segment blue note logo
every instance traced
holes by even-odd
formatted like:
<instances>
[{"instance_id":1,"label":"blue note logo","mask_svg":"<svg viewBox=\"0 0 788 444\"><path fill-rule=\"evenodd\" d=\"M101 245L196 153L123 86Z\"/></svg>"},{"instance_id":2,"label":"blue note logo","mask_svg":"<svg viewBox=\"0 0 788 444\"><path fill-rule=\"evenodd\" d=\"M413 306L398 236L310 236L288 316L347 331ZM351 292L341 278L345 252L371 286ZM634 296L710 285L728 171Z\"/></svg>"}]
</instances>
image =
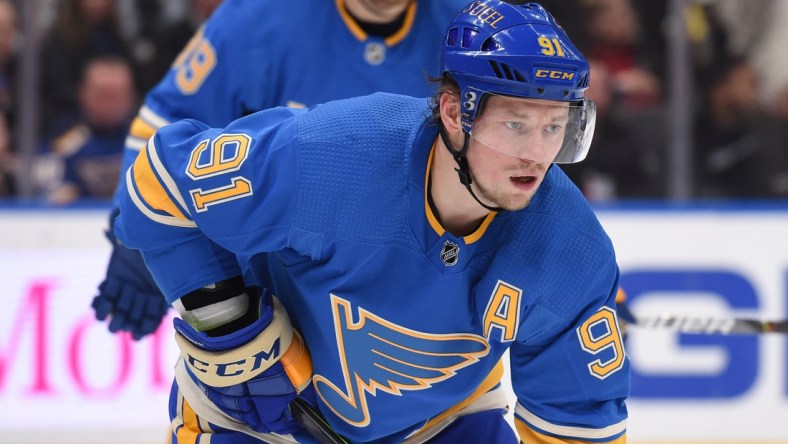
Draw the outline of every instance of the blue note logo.
<instances>
[{"instance_id":1,"label":"blue note logo","mask_svg":"<svg viewBox=\"0 0 788 444\"><path fill-rule=\"evenodd\" d=\"M351 302L333 295L331 299L335 330L344 380L338 385L319 373L313 377L315 389L322 400L338 417L355 426L362 427L369 425L371 416L367 403L367 393L379 398L377 391L396 396L403 396L403 392L429 389L433 385L452 377L460 370L477 362L489 353L489 345L483 337L471 334L432 334L411 330L385 320L362 308L358 308L358 322L353 322Z\"/></svg>"}]
</instances>

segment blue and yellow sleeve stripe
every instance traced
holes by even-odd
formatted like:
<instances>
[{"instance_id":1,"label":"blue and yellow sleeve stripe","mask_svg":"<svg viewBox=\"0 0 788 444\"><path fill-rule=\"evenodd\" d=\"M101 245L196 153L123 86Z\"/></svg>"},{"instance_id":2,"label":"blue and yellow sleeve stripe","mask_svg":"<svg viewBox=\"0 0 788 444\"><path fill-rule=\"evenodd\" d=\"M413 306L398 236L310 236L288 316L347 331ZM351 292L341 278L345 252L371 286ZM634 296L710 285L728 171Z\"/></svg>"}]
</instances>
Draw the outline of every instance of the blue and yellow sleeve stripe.
<instances>
[{"instance_id":1,"label":"blue and yellow sleeve stripe","mask_svg":"<svg viewBox=\"0 0 788 444\"><path fill-rule=\"evenodd\" d=\"M596 428L556 425L541 418L529 411L518 402L515 409L515 426L521 442L545 444L584 444L593 443L626 444L626 420L603 428Z\"/></svg>"},{"instance_id":2,"label":"blue and yellow sleeve stripe","mask_svg":"<svg viewBox=\"0 0 788 444\"><path fill-rule=\"evenodd\" d=\"M198 416L180 392L177 393L177 413L176 417L172 419L171 427L177 440L178 444L206 444L210 443L213 431L210 423Z\"/></svg>"},{"instance_id":3,"label":"blue and yellow sleeve stripe","mask_svg":"<svg viewBox=\"0 0 788 444\"><path fill-rule=\"evenodd\" d=\"M155 139L151 138L146 146L137 157L132 167L128 169L125 178L128 192L131 199L140 212L153 221L166 225L181 227L196 227L183 198L174 181L162 163L158 155L155 143Z\"/></svg>"},{"instance_id":4,"label":"blue and yellow sleeve stripe","mask_svg":"<svg viewBox=\"0 0 788 444\"><path fill-rule=\"evenodd\" d=\"M145 146L147 142L155 133L158 129L170 123L168 120L158 115L148 107L143 105L131 125L128 136L125 140L125 146L129 149L136 151L142 150Z\"/></svg>"}]
</instances>

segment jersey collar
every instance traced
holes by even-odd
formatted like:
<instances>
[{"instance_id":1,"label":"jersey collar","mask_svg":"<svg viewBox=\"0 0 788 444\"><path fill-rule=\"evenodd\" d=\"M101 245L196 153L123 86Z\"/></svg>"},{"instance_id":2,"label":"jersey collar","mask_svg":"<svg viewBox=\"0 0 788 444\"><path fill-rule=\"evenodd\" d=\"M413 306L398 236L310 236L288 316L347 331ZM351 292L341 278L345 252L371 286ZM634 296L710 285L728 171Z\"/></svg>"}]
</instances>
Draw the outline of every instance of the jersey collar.
<instances>
[{"instance_id":1,"label":"jersey collar","mask_svg":"<svg viewBox=\"0 0 788 444\"><path fill-rule=\"evenodd\" d=\"M407 7L403 24L399 30L390 36L384 39L384 44L390 47L399 43L407 36L411 29L415 18L416 10L416 1L411 1ZM349 30L358 40L362 42L366 41L369 37L354 20L347 11L344 0L335 0L337 9L343 21Z\"/></svg>"},{"instance_id":2,"label":"jersey collar","mask_svg":"<svg viewBox=\"0 0 788 444\"><path fill-rule=\"evenodd\" d=\"M428 195L431 166L437 145L437 136L431 148L427 161L424 177L424 208L426 217L431 227L440 238L447 232L434 213L430 204ZM468 245L478 241L483 235L498 213L496 212L490 212L484 219L477 229L472 233L462 238L467 246Z\"/></svg>"}]
</instances>

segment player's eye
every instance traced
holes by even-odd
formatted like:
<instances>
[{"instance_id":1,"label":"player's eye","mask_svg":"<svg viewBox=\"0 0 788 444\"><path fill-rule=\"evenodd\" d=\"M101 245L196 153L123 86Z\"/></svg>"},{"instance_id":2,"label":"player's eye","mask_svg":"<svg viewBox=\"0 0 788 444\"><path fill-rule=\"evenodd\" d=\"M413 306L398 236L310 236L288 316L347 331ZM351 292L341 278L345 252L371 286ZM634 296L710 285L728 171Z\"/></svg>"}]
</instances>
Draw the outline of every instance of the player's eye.
<instances>
[{"instance_id":1,"label":"player's eye","mask_svg":"<svg viewBox=\"0 0 788 444\"><path fill-rule=\"evenodd\" d=\"M555 134L559 132L560 131L562 127L560 125L556 125L554 124L552 125L548 125L545 129L546 132L551 134Z\"/></svg>"},{"instance_id":2,"label":"player's eye","mask_svg":"<svg viewBox=\"0 0 788 444\"><path fill-rule=\"evenodd\" d=\"M508 129L515 130L519 130L523 128L523 126L520 122L516 122L508 121L503 123Z\"/></svg>"}]
</instances>

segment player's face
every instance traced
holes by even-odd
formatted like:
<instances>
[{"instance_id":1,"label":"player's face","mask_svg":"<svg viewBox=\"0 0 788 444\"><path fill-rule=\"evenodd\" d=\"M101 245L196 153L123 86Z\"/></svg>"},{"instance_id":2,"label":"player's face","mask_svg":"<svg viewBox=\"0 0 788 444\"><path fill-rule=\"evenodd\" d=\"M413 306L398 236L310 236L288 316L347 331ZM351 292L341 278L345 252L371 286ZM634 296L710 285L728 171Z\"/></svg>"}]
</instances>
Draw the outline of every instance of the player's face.
<instances>
[{"instance_id":1,"label":"player's face","mask_svg":"<svg viewBox=\"0 0 788 444\"><path fill-rule=\"evenodd\" d=\"M349 11L354 14L357 18L376 23L386 23L395 20L405 9L411 0L346 0L345 4Z\"/></svg>"},{"instance_id":2,"label":"player's face","mask_svg":"<svg viewBox=\"0 0 788 444\"><path fill-rule=\"evenodd\" d=\"M483 114L476 118L471 133L471 144L467 155L471 172L479 195L493 205L509 210L517 210L527 206L543 180L547 170L562 146L565 130L569 117L569 106L560 102L537 100L528 100L494 95L488 98Z\"/></svg>"},{"instance_id":3,"label":"player's face","mask_svg":"<svg viewBox=\"0 0 788 444\"><path fill-rule=\"evenodd\" d=\"M361 2L366 4L373 8L382 9L396 7L402 7L408 4L411 0L361 0Z\"/></svg>"}]
</instances>

